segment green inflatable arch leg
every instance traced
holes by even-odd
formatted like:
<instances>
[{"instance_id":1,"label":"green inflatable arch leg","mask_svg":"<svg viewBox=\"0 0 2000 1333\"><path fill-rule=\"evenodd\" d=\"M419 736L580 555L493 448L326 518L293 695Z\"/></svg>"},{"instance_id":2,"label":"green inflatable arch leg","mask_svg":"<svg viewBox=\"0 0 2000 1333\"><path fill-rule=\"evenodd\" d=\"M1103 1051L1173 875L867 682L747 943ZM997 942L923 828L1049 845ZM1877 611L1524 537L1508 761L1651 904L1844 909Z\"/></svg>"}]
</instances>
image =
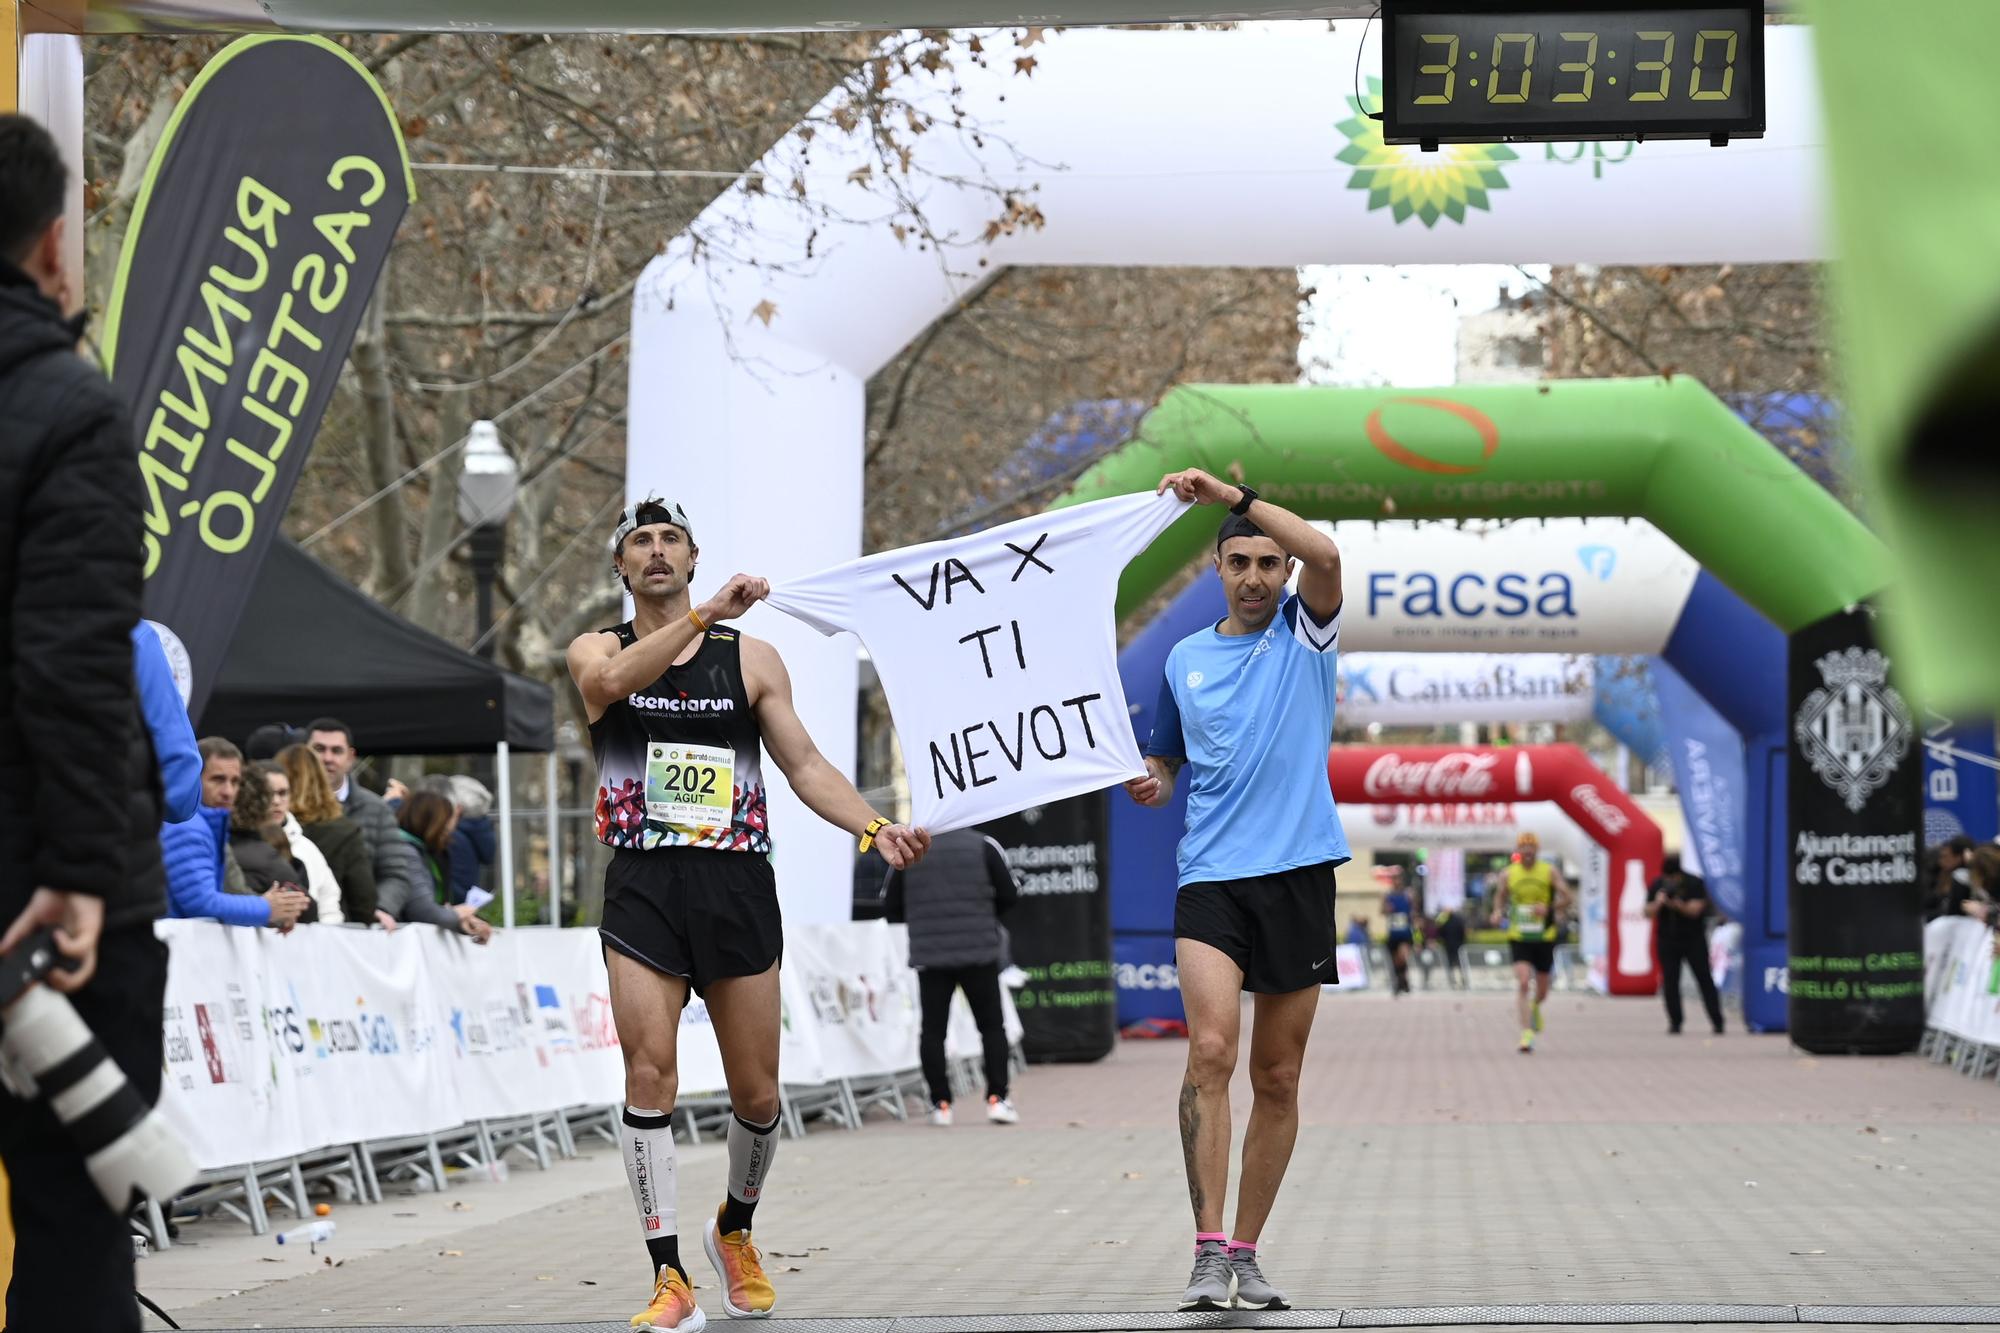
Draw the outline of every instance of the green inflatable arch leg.
<instances>
[{"instance_id":1,"label":"green inflatable arch leg","mask_svg":"<svg viewBox=\"0 0 2000 1333\"><path fill-rule=\"evenodd\" d=\"M1155 487L1163 474L1193 465L1253 486L1270 499L1310 519L1620 516L1647 518L1787 633L1879 591L1888 579L1888 552L1864 525L1697 382L1680 377L1414 390L1270 386L1185 386L1174 389L1143 419L1134 438L1088 470L1058 505ZM1120 586L1117 614L1126 615L1208 548L1218 519L1197 509L1183 518L1128 566Z\"/></svg>"}]
</instances>

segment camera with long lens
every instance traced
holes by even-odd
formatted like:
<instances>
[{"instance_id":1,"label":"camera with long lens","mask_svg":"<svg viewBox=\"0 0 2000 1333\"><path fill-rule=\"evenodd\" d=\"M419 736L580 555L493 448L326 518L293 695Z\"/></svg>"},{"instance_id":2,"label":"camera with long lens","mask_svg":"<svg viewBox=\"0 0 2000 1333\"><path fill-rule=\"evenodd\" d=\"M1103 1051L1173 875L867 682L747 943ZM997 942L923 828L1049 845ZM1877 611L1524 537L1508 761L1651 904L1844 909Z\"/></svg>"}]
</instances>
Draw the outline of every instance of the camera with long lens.
<instances>
[{"instance_id":1,"label":"camera with long lens","mask_svg":"<svg viewBox=\"0 0 2000 1333\"><path fill-rule=\"evenodd\" d=\"M135 1193L158 1200L168 1200L194 1180L196 1169L179 1137L132 1086L64 995L45 985L33 985L64 962L51 931L44 929L26 938L0 960L0 1064L5 1064L11 1085L33 1084L21 1094L43 1099L84 1156L89 1175L110 1208L121 1213L132 1206Z\"/></svg>"}]
</instances>

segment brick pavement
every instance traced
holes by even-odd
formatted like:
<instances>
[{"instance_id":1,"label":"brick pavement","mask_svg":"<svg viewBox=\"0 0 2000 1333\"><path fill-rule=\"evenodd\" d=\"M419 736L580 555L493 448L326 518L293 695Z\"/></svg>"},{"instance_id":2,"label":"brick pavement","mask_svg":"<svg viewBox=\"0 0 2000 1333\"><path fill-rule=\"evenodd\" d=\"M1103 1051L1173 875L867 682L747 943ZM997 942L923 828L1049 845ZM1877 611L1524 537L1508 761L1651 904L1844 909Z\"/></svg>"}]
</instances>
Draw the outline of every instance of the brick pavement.
<instances>
[{"instance_id":1,"label":"brick pavement","mask_svg":"<svg viewBox=\"0 0 2000 1333\"><path fill-rule=\"evenodd\" d=\"M1984 1216L2000 1189L2000 1091L1913 1060L1809 1058L1771 1037L1667 1037L1657 1003L1559 996L1538 1054L1516 1056L1509 998L1436 995L1333 997L1323 1005L1302 1087L1302 1130L1291 1173L1266 1235L1267 1269L1303 1305L1327 1307L1555 1302L1979 1303L1994 1298ZM1032 1068L1018 1088L1026 1123L1013 1129L964 1122L947 1132L882 1120L855 1134L827 1131L782 1145L758 1220L786 1316L1161 1309L1185 1279L1189 1224L1172 1112L1184 1045L1128 1042L1106 1063ZM640 1299L646 1264L615 1155L602 1150L558 1169L603 1185L534 1211L175 1312L191 1328L623 1320ZM720 1194L720 1155L684 1149L679 1181L684 1232ZM146 1260L141 1281L170 1281L179 1251ZM693 1242L688 1255L710 1305L714 1283Z\"/></svg>"}]
</instances>

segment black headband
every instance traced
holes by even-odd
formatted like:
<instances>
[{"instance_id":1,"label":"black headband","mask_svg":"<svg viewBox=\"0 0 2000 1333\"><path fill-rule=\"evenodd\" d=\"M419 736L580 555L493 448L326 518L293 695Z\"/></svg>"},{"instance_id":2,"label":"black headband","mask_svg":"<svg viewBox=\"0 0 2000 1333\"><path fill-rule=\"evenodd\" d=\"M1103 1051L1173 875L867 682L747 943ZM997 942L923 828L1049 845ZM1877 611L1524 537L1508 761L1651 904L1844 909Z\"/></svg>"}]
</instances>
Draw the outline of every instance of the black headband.
<instances>
[{"instance_id":1,"label":"black headband","mask_svg":"<svg viewBox=\"0 0 2000 1333\"><path fill-rule=\"evenodd\" d=\"M1250 538L1267 537L1266 532L1246 516L1232 513L1226 517L1217 534L1216 543L1217 550L1229 540L1237 538Z\"/></svg>"}]
</instances>

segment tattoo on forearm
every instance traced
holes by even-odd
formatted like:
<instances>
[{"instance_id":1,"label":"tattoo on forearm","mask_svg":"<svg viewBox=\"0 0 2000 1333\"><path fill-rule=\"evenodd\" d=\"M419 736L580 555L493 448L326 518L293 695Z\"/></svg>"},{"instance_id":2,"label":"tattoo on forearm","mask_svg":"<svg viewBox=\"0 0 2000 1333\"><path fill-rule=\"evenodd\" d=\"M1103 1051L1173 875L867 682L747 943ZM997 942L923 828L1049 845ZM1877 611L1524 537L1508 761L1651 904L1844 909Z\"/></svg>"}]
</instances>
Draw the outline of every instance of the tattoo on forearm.
<instances>
[{"instance_id":1,"label":"tattoo on forearm","mask_svg":"<svg viewBox=\"0 0 2000 1333\"><path fill-rule=\"evenodd\" d=\"M1191 1079L1184 1078L1179 1100L1179 1125L1191 1204L1198 1223L1204 1207L1205 1197L1199 1174L1197 1144L1201 1128L1201 1115L1198 1102L1198 1092Z\"/></svg>"},{"instance_id":2,"label":"tattoo on forearm","mask_svg":"<svg viewBox=\"0 0 2000 1333\"><path fill-rule=\"evenodd\" d=\"M1166 757L1162 756L1160 761L1170 777L1177 775L1186 762L1185 758L1177 757Z\"/></svg>"}]
</instances>

